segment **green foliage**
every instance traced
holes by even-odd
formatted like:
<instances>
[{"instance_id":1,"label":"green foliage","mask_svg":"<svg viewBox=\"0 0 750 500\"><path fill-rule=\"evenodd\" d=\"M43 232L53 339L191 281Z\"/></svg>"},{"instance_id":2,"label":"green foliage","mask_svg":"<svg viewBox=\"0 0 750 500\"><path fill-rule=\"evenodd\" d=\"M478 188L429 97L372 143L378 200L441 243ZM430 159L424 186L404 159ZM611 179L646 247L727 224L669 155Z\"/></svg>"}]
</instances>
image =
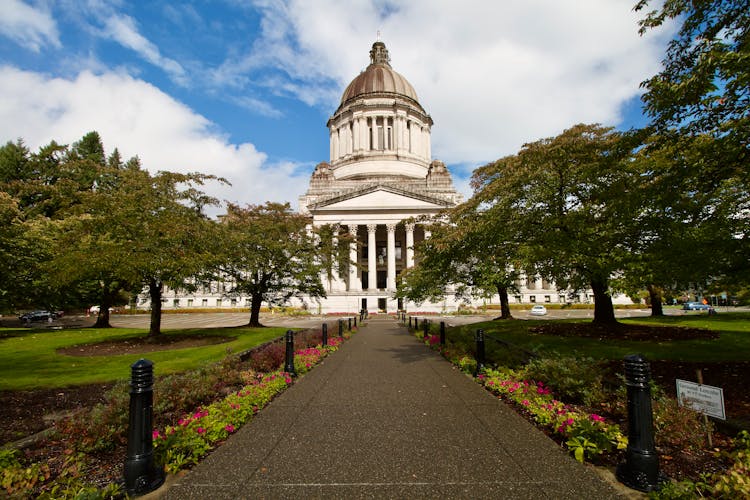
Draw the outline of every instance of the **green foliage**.
<instances>
[{"instance_id":1,"label":"green foliage","mask_svg":"<svg viewBox=\"0 0 750 500\"><path fill-rule=\"evenodd\" d=\"M10 497L19 496L19 497L32 490L40 484L49 479L50 475L50 469L48 465L36 463L25 465L18 460L18 450L0 449L0 488Z\"/></svg>"},{"instance_id":2,"label":"green foliage","mask_svg":"<svg viewBox=\"0 0 750 500\"><path fill-rule=\"evenodd\" d=\"M251 307L250 326L257 326L262 301L272 305L284 303L293 297L318 297L326 295L320 280L321 268L317 262L319 252L315 245L313 236L307 232L308 218L292 211L288 203L283 204L269 202L264 205L250 205L244 208L230 203L218 229L218 237L221 243L214 256L212 266L214 273L212 279L223 279L232 284L232 288L226 292L230 295L245 294L251 296Z\"/></svg>"},{"instance_id":3,"label":"green foliage","mask_svg":"<svg viewBox=\"0 0 750 500\"><path fill-rule=\"evenodd\" d=\"M470 203L482 211L486 230L507 226L501 233L515 242L517 255L527 273L551 279L561 288L582 289L591 287L595 297L595 321L605 323L614 321L609 285L610 276L626 267L631 257L629 246L638 239L639 226L633 221L634 202L633 187L638 185L639 174L629 160L636 144L628 137L602 126L578 124L564 131L560 135L524 145L518 154L502 158L475 171L471 180L476 192Z\"/></svg>"},{"instance_id":4,"label":"green foliage","mask_svg":"<svg viewBox=\"0 0 750 500\"><path fill-rule=\"evenodd\" d=\"M677 482L668 483L659 490L649 494L649 498L667 500L702 498L708 497L713 498L727 499L750 498L750 433L742 430L734 440L732 450L726 454L732 464L727 471L711 474L703 474L699 480L694 482L688 480Z\"/></svg>"},{"instance_id":5,"label":"green foliage","mask_svg":"<svg viewBox=\"0 0 750 500\"><path fill-rule=\"evenodd\" d=\"M523 371L527 378L535 380L543 380L560 398L570 402L591 405L604 399L604 390L602 386L602 369L601 362L590 358L553 357L535 358L527 364Z\"/></svg>"}]
</instances>

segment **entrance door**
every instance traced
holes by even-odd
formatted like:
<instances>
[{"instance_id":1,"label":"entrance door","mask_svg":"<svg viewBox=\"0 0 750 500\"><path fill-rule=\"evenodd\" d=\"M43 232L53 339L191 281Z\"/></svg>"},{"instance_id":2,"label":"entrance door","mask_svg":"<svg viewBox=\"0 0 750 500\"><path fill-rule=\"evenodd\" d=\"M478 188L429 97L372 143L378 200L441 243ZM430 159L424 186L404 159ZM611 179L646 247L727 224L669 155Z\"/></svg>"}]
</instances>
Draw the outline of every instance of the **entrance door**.
<instances>
[{"instance_id":1,"label":"entrance door","mask_svg":"<svg viewBox=\"0 0 750 500\"><path fill-rule=\"evenodd\" d=\"M367 310L367 298L362 298L361 301L361 309L363 310Z\"/></svg>"},{"instance_id":2,"label":"entrance door","mask_svg":"<svg viewBox=\"0 0 750 500\"><path fill-rule=\"evenodd\" d=\"M387 307L387 299L385 298L378 298L378 309L383 312L388 312L386 311Z\"/></svg>"}]
</instances>

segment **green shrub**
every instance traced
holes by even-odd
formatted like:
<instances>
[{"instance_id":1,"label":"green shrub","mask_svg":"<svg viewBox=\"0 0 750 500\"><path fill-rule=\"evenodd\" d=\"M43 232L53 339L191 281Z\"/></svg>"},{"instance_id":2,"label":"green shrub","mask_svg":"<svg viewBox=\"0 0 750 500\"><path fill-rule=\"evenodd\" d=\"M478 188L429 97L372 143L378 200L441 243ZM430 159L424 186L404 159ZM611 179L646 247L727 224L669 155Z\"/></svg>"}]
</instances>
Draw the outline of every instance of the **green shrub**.
<instances>
[{"instance_id":1,"label":"green shrub","mask_svg":"<svg viewBox=\"0 0 750 500\"><path fill-rule=\"evenodd\" d=\"M526 378L544 381L555 393L560 399L573 403L591 405L606 399L602 383L603 368L601 363L590 358L570 358L548 357L535 359L529 362L524 371Z\"/></svg>"}]
</instances>

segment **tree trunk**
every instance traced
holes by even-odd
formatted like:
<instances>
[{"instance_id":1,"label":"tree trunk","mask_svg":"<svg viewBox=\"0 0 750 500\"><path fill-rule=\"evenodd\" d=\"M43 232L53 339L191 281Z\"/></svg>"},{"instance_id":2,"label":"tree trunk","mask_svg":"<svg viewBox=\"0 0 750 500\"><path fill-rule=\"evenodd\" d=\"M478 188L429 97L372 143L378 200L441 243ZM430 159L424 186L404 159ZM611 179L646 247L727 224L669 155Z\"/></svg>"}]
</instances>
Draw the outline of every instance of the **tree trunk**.
<instances>
[{"instance_id":1,"label":"tree trunk","mask_svg":"<svg viewBox=\"0 0 750 500\"><path fill-rule=\"evenodd\" d=\"M511 311L510 311L508 295L508 288L503 286L497 285L497 291L500 299L501 313L500 319L512 319Z\"/></svg>"},{"instance_id":2,"label":"tree trunk","mask_svg":"<svg viewBox=\"0 0 750 500\"><path fill-rule=\"evenodd\" d=\"M606 279L602 280L592 279L591 283L591 287L594 294L594 299L595 303L593 324L610 325L617 324L611 297L608 291L608 284Z\"/></svg>"},{"instance_id":3,"label":"tree trunk","mask_svg":"<svg viewBox=\"0 0 750 500\"><path fill-rule=\"evenodd\" d=\"M112 304L112 294L109 286L105 284L102 286L102 290L99 302L99 309L96 322L93 326L95 328L111 328L110 319L110 312L109 310Z\"/></svg>"},{"instance_id":4,"label":"tree trunk","mask_svg":"<svg viewBox=\"0 0 750 500\"><path fill-rule=\"evenodd\" d=\"M258 293L251 293L251 308L250 321L248 326L253 327L262 327L263 325L259 323L259 318L262 301L262 294Z\"/></svg>"},{"instance_id":5,"label":"tree trunk","mask_svg":"<svg viewBox=\"0 0 750 500\"><path fill-rule=\"evenodd\" d=\"M648 290L651 307L651 316L664 316L661 290L653 285L648 285L647 290Z\"/></svg>"},{"instance_id":6,"label":"tree trunk","mask_svg":"<svg viewBox=\"0 0 750 500\"><path fill-rule=\"evenodd\" d=\"M149 291L151 304L150 327L148 337L154 337L160 335L161 318L162 310L162 296L163 286L162 282L154 279L149 280Z\"/></svg>"}]
</instances>

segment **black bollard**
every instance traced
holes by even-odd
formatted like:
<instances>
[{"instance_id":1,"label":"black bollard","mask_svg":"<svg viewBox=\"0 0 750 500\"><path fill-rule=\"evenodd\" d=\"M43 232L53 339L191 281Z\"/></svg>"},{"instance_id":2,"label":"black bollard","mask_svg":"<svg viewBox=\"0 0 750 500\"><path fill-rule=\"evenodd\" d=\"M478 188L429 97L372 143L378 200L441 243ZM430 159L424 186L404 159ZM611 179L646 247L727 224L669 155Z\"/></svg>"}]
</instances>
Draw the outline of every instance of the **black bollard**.
<instances>
[{"instance_id":1,"label":"black bollard","mask_svg":"<svg viewBox=\"0 0 750 500\"><path fill-rule=\"evenodd\" d=\"M338 325L339 337L343 337L343 320L341 319L338 320Z\"/></svg>"},{"instance_id":2,"label":"black bollard","mask_svg":"<svg viewBox=\"0 0 750 500\"><path fill-rule=\"evenodd\" d=\"M484 332L482 329L478 329L475 334L476 348L476 368L473 376L478 376L484 368L485 360L485 351Z\"/></svg>"},{"instance_id":3,"label":"black bollard","mask_svg":"<svg viewBox=\"0 0 750 500\"><path fill-rule=\"evenodd\" d=\"M322 326L322 345L327 347L328 343L328 327L326 322Z\"/></svg>"},{"instance_id":4,"label":"black bollard","mask_svg":"<svg viewBox=\"0 0 750 500\"><path fill-rule=\"evenodd\" d=\"M423 338L425 338L425 340L428 336L429 328L429 323L427 318L424 318L423 321L422 325L423 333Z\"/></svg>"},{"instance_id":5,"label":"black bollard","mask_svg":"<svg viewBox=\"0 0 750 500\"><path fill-rule=\"evenodd\" d=\"M356 329L357 325L357 316L355 315L353 319L354 319L354 326Z\"/></svg>"},{"instance_id":6,"label":"black bollard","mask_svg":"<svg viewBox=\"0 0 750 500\"><path fill-rule=\"evenodd\" d=\"M348 318L348 326L347 331L351 331L352 327L352 318Z\"/></svg>"},{"instance_id":7,"label":"black bollard","mask_svg":"<svg viewBox=\"0 0 750 500\"><path fill-rule=\"evenodd\" d=\"M625 373L627 393L628 423L628 445L626 453L626 462L619 464L616 470L616 476L618 480L627 486L642 492L647 492L658 490L663 482L668 480L659 470L658 458L655 447L653 428L653 421L650 388L650 365L641 354L633 354L625 357Z\"/></svg>"},{"instance_id":8,"label":"black bollard","mask_svg":"<svg viewBox=\"0 0 750 500\"><path fill-rule=\"evenodd\" d=\"M128 495L142 495L154 490L163 484L165 477L163 469L155 467L153 453L153 362L141 359L131 366L131 378L127 456L124 466L124 473L125 487Z\"/></svg>"},{"instance_id":9,"label":"black bollard","mask_svg":"<svg viewBox=\"0 0 750 500\"><path fill-rule=\"evenodd\" d=\"M409 316L408 323L408 328L411 329L412 327L412 318L413 317Z\"/></svg>"},{"instance_id":10,"label":"black bollard","mask_svg":"<svg viewBox=\"0 0 750 500\"><path fill-rule=\"evenodd\" d=\"M286 347L285 365L284 370L286 372L291 376L297 376L294 365L294 333L292 330L288 330L285 335Z\"/></svg>"},{"instance_id":11,"label":"black bollard","mask_svg":"<svg viewBox=\"0 0 750 500\"><path fill-rule=\"evenodd\" d=\"M445 345L446 341L446 333L445 322L441 320L440 325L440 345Z\"/></svg>"}]
</instances>

